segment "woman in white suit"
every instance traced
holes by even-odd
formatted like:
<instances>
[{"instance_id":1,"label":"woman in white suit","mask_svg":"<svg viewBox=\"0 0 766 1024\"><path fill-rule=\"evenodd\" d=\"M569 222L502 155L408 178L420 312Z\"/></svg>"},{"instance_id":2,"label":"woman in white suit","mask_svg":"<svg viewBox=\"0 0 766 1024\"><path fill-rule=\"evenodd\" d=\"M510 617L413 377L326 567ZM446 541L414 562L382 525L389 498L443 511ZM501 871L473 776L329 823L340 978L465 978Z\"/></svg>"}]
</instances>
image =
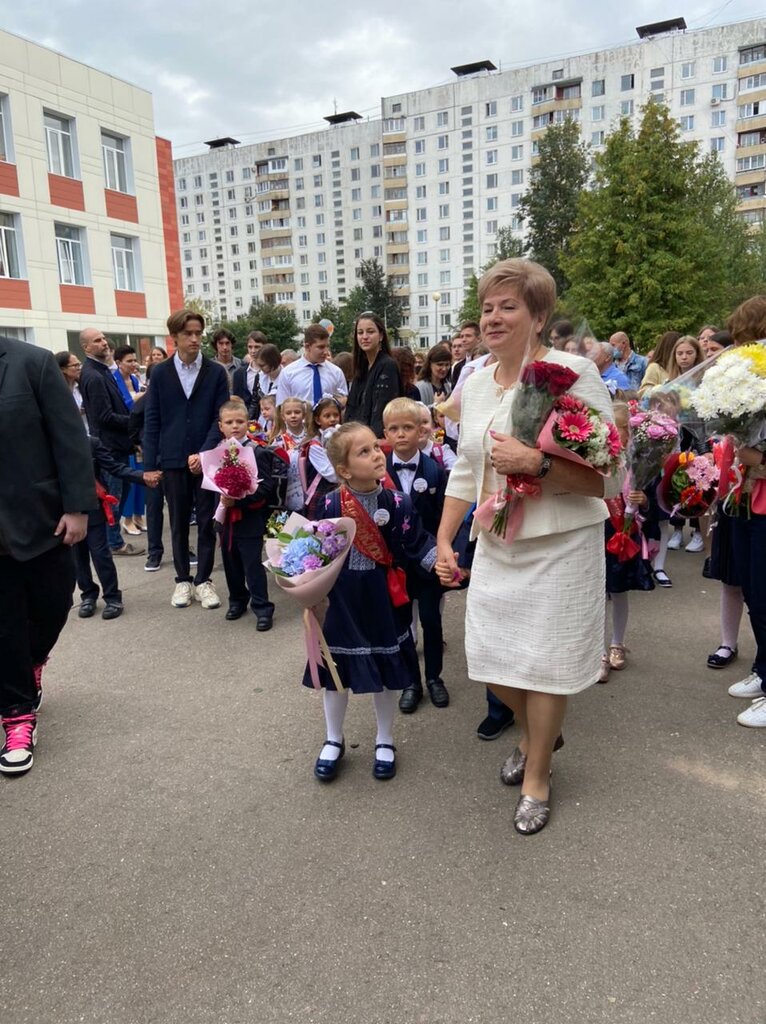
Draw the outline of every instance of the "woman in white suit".
<instances>
[{"instance_id":1,"label":"woman in white suit","mask_svg":"<svg viewBox=\"0 0 766 1024\"><path fill-rule=\"evenodd\" d=\"M604 626L604 499L619 492L620 480L603 478L596 471L527 446L509 435L514 389L529 349L529 361L543 359L563 364L580 375L570 391L611 421L611 399L593 363L586 358L544 347L543 330L555 304L556 292L553 278L543 267L526 259L510 259L494 265L479 281L482 340L498 361L472 375L463 388L458 459L450 477L438 539L439 559L436 569L445 585L453 580L457 567L452 541L474 501L479 505L502 487L506 474L517 473L540 478L541 497L525 501L523 522L511 546L476 525L478 539L466 609L466 649L469 678L487 685L514 713L522 732L519 744L504 765L500 776L508 784L522 784L513 824L522 835L538 832L550 817L550 770L553 747L558 745L568 696L598 681Z\"/></svg>"}]
</instances>

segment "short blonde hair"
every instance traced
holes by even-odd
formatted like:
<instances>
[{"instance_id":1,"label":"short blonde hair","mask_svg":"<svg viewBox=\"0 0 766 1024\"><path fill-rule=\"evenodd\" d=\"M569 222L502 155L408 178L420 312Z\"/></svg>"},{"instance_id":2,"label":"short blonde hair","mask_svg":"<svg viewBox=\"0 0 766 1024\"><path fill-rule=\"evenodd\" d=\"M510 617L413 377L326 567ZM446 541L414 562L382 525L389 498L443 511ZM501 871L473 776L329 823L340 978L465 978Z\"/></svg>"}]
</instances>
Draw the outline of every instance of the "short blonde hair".
<instances>
[{"instance_id":1,"label":"short blonde hair","mask_svg":"<svg viewBox=\"0 0 766 1024\"><path fill-rule=\"evenodd\" d=\"M404 397L400 397L390 401L385 407L383 411L383 422L385 427L386 421L395 416L411 416L416 424L420 421L420 416L419 403L411 399Z\"/></svg>"},{"instance_id":2,"label":"short blonde hair","mask_svg":"<svg viewBox=\"0 0 766 1024\"><path fill-rule=\"evenodd\" d=\"M231 411L235 410L240 411L244 411L247 415L247 408L245 403L240 397L232 397L221 405L219 412L219 418L227 411Z\"/></svg>"},{"instance_id":3,"label":"short blonde hair","mask_svg":"<svg viewBox=\"0 0 766 1024\"><path fill-rule=\"evenodd\" d=\"M533 316L541 316L547 321L553 311L556 300L556 285L552 275L541 265L525 258L512 258L497 263L484 273L478 284L478 298L481 305L490 292L504 288L513 288L520 296Z\"/></svg>"}]
</instances>

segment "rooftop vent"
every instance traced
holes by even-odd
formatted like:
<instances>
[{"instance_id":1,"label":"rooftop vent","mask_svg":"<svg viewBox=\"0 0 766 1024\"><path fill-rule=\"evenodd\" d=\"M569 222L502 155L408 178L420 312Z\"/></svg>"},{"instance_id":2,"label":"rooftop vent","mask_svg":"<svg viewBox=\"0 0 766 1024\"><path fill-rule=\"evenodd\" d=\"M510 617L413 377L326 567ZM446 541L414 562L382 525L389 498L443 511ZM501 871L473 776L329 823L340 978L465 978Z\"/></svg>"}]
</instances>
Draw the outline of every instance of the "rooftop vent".
<instances>
[{"instance_id":1,"label":"rooftop vent","mask_svg":"<svg viewBox=\"0 0 766 1024\"><path fill-rule=\"evenodd\" d=\"M498 70L496 65L489 60L485 60L458 66L452 67L451 70L457 77L466 77L484 71L489 72Z\"/></svg>"},{"instance_id":2,"label":"rooftop vent","mask_svg":"<svg viewBox=\"0 0 766 1024\"><path fill-rule=\"evenodd\" d=\"M361 120L361 116L358 112L351 111L340 113L336 113L332 115L325 116L323 119L332 125L336 125Z\"/></svg>"},{"instance_id":3,"label":"rooftop vent","mask_svg":"<svg viewBox=\"0 0 766 1024\"><path fill-rule=\"evenodd\" d=\"M225 137L208 141L205 144L211 149L225 148L232 146L236 146L240 144L239 140L229 137Z\"/></svg>"},{"instance_id":4,"label":"rooftop vent","mask_svg":"<svg viewBox=\"0 0 766 1024\"><path fill-rule=\"evenodd\" d=\"M657 36L674 32L686 30L687 26L684 18L682 17L637 27L636 31L640 39L652 38Z\"/></svg>"}]
</instances>

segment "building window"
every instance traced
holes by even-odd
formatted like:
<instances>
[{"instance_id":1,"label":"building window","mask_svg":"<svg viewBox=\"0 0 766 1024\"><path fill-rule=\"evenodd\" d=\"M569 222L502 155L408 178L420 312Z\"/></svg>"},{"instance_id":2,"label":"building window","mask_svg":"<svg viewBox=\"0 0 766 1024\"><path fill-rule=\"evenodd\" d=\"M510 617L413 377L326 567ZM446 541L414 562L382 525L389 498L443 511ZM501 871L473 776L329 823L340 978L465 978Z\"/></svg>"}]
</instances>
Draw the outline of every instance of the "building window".
<instances>
[{"instance_id":1,"label":"building window","mask_svg":"<svg viewBox=\"0 0 766 1024\"><path fill-rule=\"evenodd\" d=\"M682 106L689 105L694 105L695 101L695 89L687 89L681 91L680 98L680 103Z\"/></svg>"},{"instance_id":2,"label":"building window","mask_svg":"<svg viewBox=\"0 0 766 1024\"><path fill-rule=\"evenodd\" d=\"M715 153L719 153L723 152L725 145L725 137L713 137L710 141L710 148L711 152Z\"/></svg>"},{"instance_id":3,"label":"building window","mask_svg":"<svg viewBox=\"0 0 766 1024\"><path fill-rule=\"evenodd\" d=\"M721 74L726 72L728 68L728 58L724 55L716 56L713 60L713 74Z\"/></svg>"},{"instance_id":4,"label":"building window","mask_svg":"<svg viewBox=\"0 0 766 1024\"><path fill-rule=\"evenodd\" d=\"M427 244L427 229L419 229L416 236L418 244Z\"/></svg>"},{"instance_id":5,"label":"building window","mask_svg":"<svg viewBox=\"0 0 766 1024\"><path fill-rule=\"evenodd\" d=\"M449 121L448 111L441 111L437 113L437 127L444 127L448 125Z\"/></svg>"},{"instance_id":6,"label":"building window","mask_svg":"<svg viewBox=\"0 0 766 1024\"><path fill-rule=\"evenodd\" d=\"M498 154L498 150L487 150L485 157L485 161L487 165L493 165L497 163Z\"/></svg>"},{"instance_id":7,"label":"building window","mask_svg":"<svg viewBox=\"0 0 766 1024\"><path fill-rule=\"evenodd\" d=\"M416 199L422 200L426 198L427 193L425 185L417 185L416 188Z\"/></svg>"},{"instance_id":8,"label":"building window","mask_svg":"<svg viewBox=\"0 0 766 1024\"><path fill-rule=\"evenodd\" d=\"M487 212L496 212L498 209L498 196L493 196L486 199L486 208Z\"/></svg>"},{"instance_id":9,"label":"building window","mask_svg":"<svg viewBox=\"0 0 766 1024\"><path fill-rule=\"evenodd\" d=\"M450 208L449 204L440 204L439 207L439 215L438 213L440 219L445 219L449 218L450 214Z\"/></svg>"},{"instance_id":10,"label":"building window","mask_svg":"<svg viewBox=\"0 0 766 1024\"><path fill-rule=\"evenodd\" d=\"M110 235L115 288L118 290L135 292L141 290L138 271L138 242L136 238L112 234Z\"/></svg>"},{"instance_id":11,"label":"building window","mask_svg":"<svg viewBox=\"0 0 766 1024\"><path fill-rule=\"evenodd\" d=\"M443 158L438 161L438 174L444 174L449 173L449 158Z\"/></svg>"},{"instance_id":12,"label":"building window","mask_svg":"<svg viewBox=\"0 0 766 1024\"><path fill-rule=\"evenodd\" d=\"M711 127L725 127L726 123L726 110L717 110L712 112L711 119Z\"/></svg>"},{"instance_id":13,"label":"building window","mask_svg":"<svg viewBox=\"0 0 766 1024\"><path fill-rule=\"evenodd\" d=\"M522 135L524 128L524 124L523 120L516 120L511 123L511 137L518 137Z\"/></svg>"},{"instance_id":14,"label":"building window","mask_svg":"<svg viewBox=\"0 0 766 1024\"><path fill-rule=\"evenodd\" d=\"M740 50L740 65L766 60L766 43Z\"/></svg>"},{"instance_id":15,"label":"building window","mask_svg":"<svg viewBox=\"0 0 766 1024\"><path fill-rule=\"evenodd\" d=\"M592 81L591 95L594 97L602 96L605 95L605 79L601 79Z\"/></svg>"},{"instance_id":16,"label":"building window","mask_svg":"<svg viewBox=\"0 0 766 1024\"><path fill-rule=\"evenodd\" d=\"M620 117L628 117L633 115L634 111L634 100L630 100L620 101Z\"/></svg>"},{"instance_id":17,"label":"building window","mask_svg":"<svg viewBox=\"0 0 766 1024\"><path fill-rule=\"evenodd\" d=\"M21 264L18 239L19 223L18 215L0 212L0 278L21 278Z\"/></svg>"},{"instance_id":18,"label":"building window","mask_svg":"<svg viewBox=\"0 0 766 1024\"><path fill-rule=\"evenodd\" d=\"M84 232L81 228L60 224L55 224L55 232L59 272L59 279L61 284L82 286L87 284Z\"/></svg>"},{"instance_id":19,"label":"building window","mask_svg":"<svg viewBox=\"0 0 766 1024\"><path fill-rule=\"evenodd\" d=\"M423 155L425 152L425 139L415 140L415 145L414 149L415 155Z\"/></svg>"},{"instance_id":20,"label":"building window","mask_svg":"<svg viewBox=\"0 0 766 1024\"><path fill-rule=\"evenodd\" d=\"M416 132L420 132L425 130L425 116L416 116L413 121L413 130Z\"/></svg>"},{"instance_id":21,"label":"building window","mask_svg":"<svg viewBox=\"0 0 766 1024\"><path fill-rule=\"evenodd\" d=\"M510 108L512 113L522 112L523 108L523 95L518 95L511 97L511 103Z\"/></svg>"},{"instance_id":22,"label":"building window","mask_svg":"<svg viewBox=\"0 0 766 1024\"><path fill-rule=\"evenodd\" d=\"M519 161L523 160L524 156L524 148L523 144L511 146L511 161Z\"/></svg>"},{"instance_id":23,"label":"building window","mask_svg":"<svg viewBox=\"0 0 766 1024\"><path fill-rule=\"evenodd\" d=\"M516 169L511 171L511 185L522 185L524 180L524 171L521 169Z\"/></svg>"},{"instance_id":24,"label":"building window","mask_svg":"<svg viewBox=\"0 0 766 1024\"><path fill-rule=\"evenodd\" d=\"M635 82L635 78L634 74L627 74L621 76L621 91L628 91L633 89Z\"/></svg>"},{"instance_id":25,"label":"building window","mask_svg":"<svg viewBox=\"0 0 766 1024\"><path fill-rule=\"evenodd\" d=\"M721 83L712 87L712 99L724 100L728 99L728 83Z\"/></svg>"},{"instance_id":26,"label":"building window","mask_svg":"<svg viewBox=\"0 0 766 1024\"><path fill-rule=\"evenodd\" d=\"M491 142L496 141L498 137L498 130L496 125L491 125L493 126L488 126L485 130L486 141Z\"/></svg>"},{"instance_id":27,"label":"building window","mask_svg":"<svg viewBox=\"0 0 766 1024\"><path fill-rule=\"evenodd\" d=\"M603 145L605 140L605 133L602 129L601 131L595 131L591 133L591 145L597 147Z\"/></svg>"},{"instance_id":28,"label":"building window","mask_svg":"<svg viewBox=\"0 0 766 1024\"><path fill-rule=\"evenodd\" d=\"M493 189L498 187L498 173L493 173L486 176L486 185L487 189Z\"/></svg>"},{"instance_id":29,"label":"building window","mask_svg":"<svg viewBox=\"0 0 766 1024\"><path fill-rule=\"evenodd\" d=\"M0 161L11 163L14 162L14 157L10 115L10 104L8 95L0 94Z\"/></svg>"},{"instance_id":30,"label":"building window","mask_svg":"<svg viewBox=\"0 0 766 1024\"><path fill-rule=\"evenodd\" d=\"M442 150L447 149L449 145L449 135L439 135L437 138L437 149Z\"/></svg>"},{"instance_id":31,"label":"building window","mask_svg":"<svg viewBox=\"0 0 766 1024\"><path fill-rule=\"evenodd\" d=\"M74 121L60 116L45 112L44 121L48 161L48 168L51 173L72 178L77 177L75 165Z\"/></svg>"},{"instance_id":32,"label":"building window","mask_svg":"<svg viewBox=\"0 0 766 1024\"><path fill-rule=\"evenodd\" d=\"M695 62L686 62L682 63L681 71L681 75L682 79L689 79L694 77L695 73Z\"/></svg>"},{"instance_id":33,"label":"building window","mask_svg":"<svg viewBox=\"0 0 766 1024\"><path fill-rule=\"evenodd\" d=\"M439 241L446 241L450 240L450 227L443 227L439 229Z\"/></svg>"},{"instance_id":34,"label":"building window","mask_svg":"<svg viewBox=\"0 0 766 1024\"><path fill-rule=\"evenodd\" d=\"M485 103L485 117L493 117L497 116L497 101L490 101Z\"/></svg>"},{"instance_id":35,"label":"building window","mask_svg":"<svg viewBox=\"0 0 766 1024\"><path fill-rule=\"evenodd\" d=\"M694 131L694 122L695 120L694 115L688 115L682 116L679 120L679 126L682 131Z\"/></svg>"},{"instance_id":36,"label":"building window","mask_svg":"<svg viewBox=\"0 0 766 1024\"><path fill-rule=\"evenodd\" d=\"M606 110L605 105L600 105L592 107L591 112L591 119L593 122L597 122L605 120L606 114Z\"/></svg>"}]
</instances>

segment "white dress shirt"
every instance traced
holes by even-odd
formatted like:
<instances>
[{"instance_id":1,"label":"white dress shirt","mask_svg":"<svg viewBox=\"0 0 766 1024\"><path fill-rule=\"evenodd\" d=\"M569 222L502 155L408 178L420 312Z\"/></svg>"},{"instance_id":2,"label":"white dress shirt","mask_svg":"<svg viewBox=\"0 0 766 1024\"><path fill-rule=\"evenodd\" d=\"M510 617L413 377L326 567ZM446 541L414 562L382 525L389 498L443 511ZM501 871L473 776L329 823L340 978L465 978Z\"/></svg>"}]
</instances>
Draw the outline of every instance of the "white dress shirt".
<instances>
[{"instance_id":1,"label":"white dress shirt","mask_svg":"<svg viewBox=\"0 0 766 1024\"><path fill-rule=\"evenodd\" d=\"M184 363L176 352L173 358L175 368L185 395L189 399L193 389L202 364L202 354L200 351L195 360L190 364Z\"/></svg>"},{"instance_id":2,"label":"white dress shirt","mask_svg":"<svg viewBox=\"0 0 766 1024\"><path fill-rule=\"evenodd\" d=\"M275 393L277 389L279 379L281 373L272 381L266 372L259 372L258 376L259 386L262 394L267 395Z\"/></svg>"},{"instance_id":3,"label":"white dress shirt","mask_svg":"<svg viewBox=\"0 0 766 1024\"><path fill-rule=\"evenodd\" d=\"M314 405L314 381L313 364L303 356L282 369L277 381L276 403L279 407L287 398L296 398ZM327 359L318 365L323 396L347 396L348 391L345 377L342 371Z\"/></svg>"},{"instance_id":4,"label":"white dress shirt","mask_svg":"<svg viewBox=\"0 0 766 1024\"><path fill-rule=\"evenodd\" d=\"M256 381L256 377L261 377L258 371L252 364L248 364L246 375L246 382L248 390L252 393L254 390Z\"/></svg>"},{"instance_id":5,"label":"white dress shirt","mask_svg":"<svg viewBox=\"0 0 766 1024\"><path fill-rule=\"evenodd\" d=\"M410 495L417 470L406 469L406 470L400 468L405 464L405 460L401 460L396 454L392 454L392 464L402 486L402 490L408 495ZM420 453L418 450L411 459L406 460L406 464L418 465Z\"/></svg>"}]
</instances>

